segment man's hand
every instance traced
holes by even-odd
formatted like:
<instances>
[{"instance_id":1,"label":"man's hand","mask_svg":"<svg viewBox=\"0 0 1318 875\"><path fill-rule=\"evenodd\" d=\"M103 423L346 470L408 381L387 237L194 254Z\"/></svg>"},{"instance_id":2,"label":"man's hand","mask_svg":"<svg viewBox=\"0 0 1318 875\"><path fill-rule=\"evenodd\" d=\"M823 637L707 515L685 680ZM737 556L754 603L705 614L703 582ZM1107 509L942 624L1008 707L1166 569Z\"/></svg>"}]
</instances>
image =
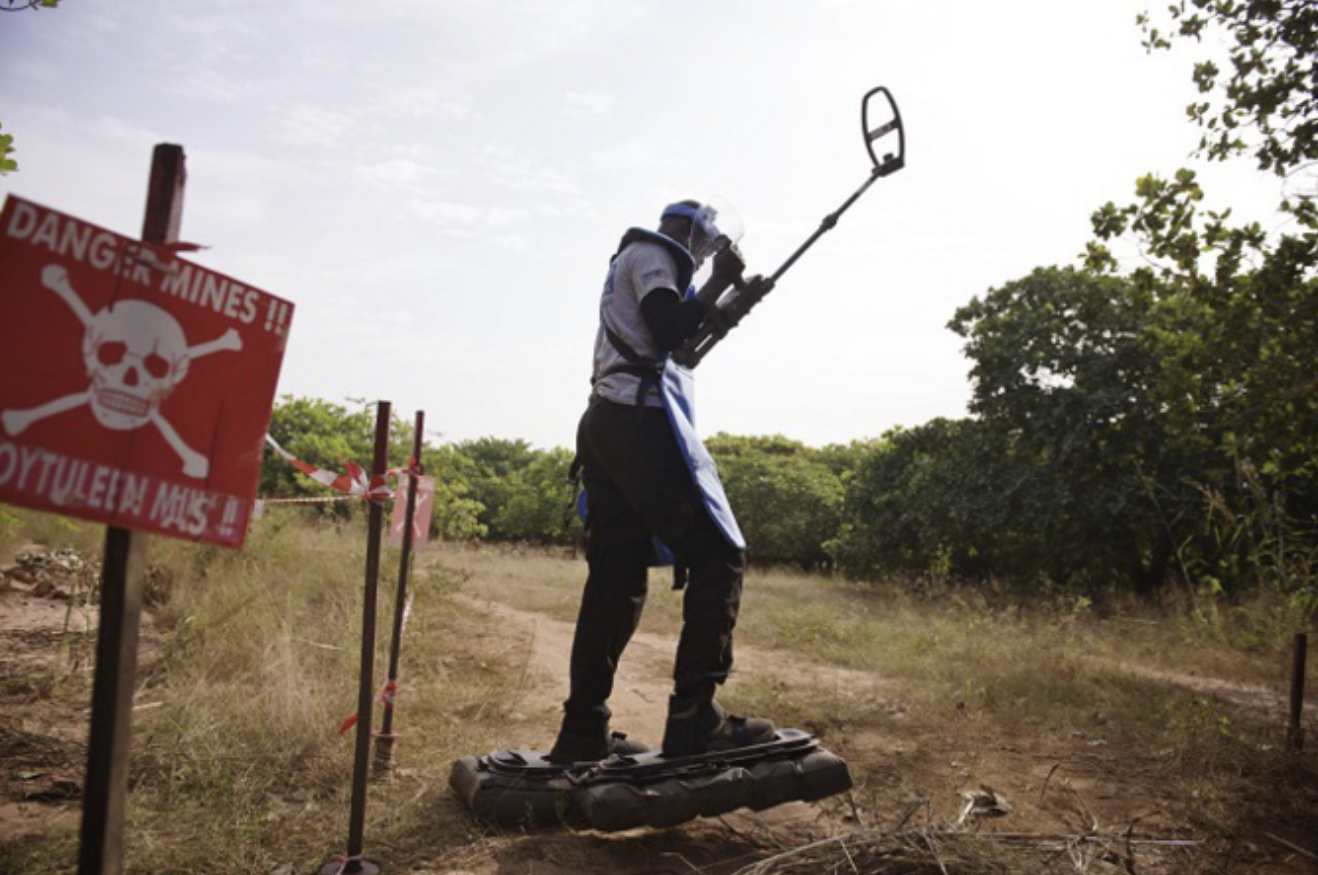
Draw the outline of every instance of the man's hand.
<instances>
[{"instance_id":1,"label":"man's hand","mask_svg":"<svg viewBox=\"0 0 1318 875\"><path fill-rule=\"evenodd\" d=\"M734 285L739 284L746 265L743 257L734 244L729 244L714 257L710 277L698 292L697 297L708 305L713 306L725 290Z\"/></svg>"},{"instance_id":2,"label":"man's hand","mask_svg":"<svg viewBox=\"0 0 1318 875\"><path fill-rule=\"evenodd\" d=\"M716 255L713 261L711 279L719 279L725 288L736 283L741 279L746 267L744 258L735 244L730 244Z\"/></svg>"}]
</instances>

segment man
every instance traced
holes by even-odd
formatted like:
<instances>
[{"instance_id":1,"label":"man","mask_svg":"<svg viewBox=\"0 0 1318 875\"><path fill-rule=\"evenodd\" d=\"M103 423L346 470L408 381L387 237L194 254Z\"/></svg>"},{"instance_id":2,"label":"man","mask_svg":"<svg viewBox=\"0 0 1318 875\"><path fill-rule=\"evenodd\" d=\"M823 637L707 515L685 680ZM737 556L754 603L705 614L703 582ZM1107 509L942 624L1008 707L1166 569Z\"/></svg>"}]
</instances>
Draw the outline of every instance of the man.
<instances>
[{"instance_id":1,"label":"man","mask_svg":"<svg viewBox=\"0 0 1318 875\"><path fill-rule=\"evenodd\" d=\"M658 232L633 227L625 234L611 263L600 302L600 326L595 346L592 396L579 425L577 451L587 498L588 572L571 652L570 688L559 736L548 758L556 762L596 761L614 752L635 753L642 748L609 731L609 700L617 664L641 617L656 538L675 556L679 582L685 573L683 624L675 658L674 679L662 749L667 758L772 741L775 727L767 720L728 715L715 700L715 689L726 680L732 664L732 635L738 613L744 568L744 545L708 457L692 429L683 426L681 381L690 375L667 360L709 318L717 318L717 301L745 269L741 258L719 226L718 210L695 201L682 201L664 208ZM690 283L701 262L713 256L712 276L697 294L689 294Z\"/></svg>"}]
</instances>

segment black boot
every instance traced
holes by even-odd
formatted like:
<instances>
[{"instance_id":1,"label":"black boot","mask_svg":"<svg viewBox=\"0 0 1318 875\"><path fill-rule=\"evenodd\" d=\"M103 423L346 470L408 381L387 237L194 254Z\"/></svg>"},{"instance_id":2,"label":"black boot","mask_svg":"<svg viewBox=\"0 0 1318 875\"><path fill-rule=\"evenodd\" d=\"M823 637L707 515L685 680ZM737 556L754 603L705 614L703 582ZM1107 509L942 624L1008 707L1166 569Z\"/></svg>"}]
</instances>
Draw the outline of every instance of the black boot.
<instances>
[{"instance_id":1,"label":"black boot","mask_svg":"<svg viewBox=\"0 0 1318 875\"><path fill-rule=\"evenodd\" d=\"M691 756L708 752L734 749L770 742L776 737L776 731L772 722L766 719L729 715L715 700L693 701L671 697L668 716L662 748L663 755L668 758Z\"/></svg>"},{"instance_id":2,"label":"black boot","mask_svg":"<svg viewBox=\"0 0 1318 875\"><path fill-rule=\"evenodd\" d=\"M608 731L583 733L573 732L564 727L546 758L549 762L560 764L595 762L601 761L613 755L632 756L649 751L649 746L641 742L630 740L625 733Z\"/></svg>"}]
</instances>

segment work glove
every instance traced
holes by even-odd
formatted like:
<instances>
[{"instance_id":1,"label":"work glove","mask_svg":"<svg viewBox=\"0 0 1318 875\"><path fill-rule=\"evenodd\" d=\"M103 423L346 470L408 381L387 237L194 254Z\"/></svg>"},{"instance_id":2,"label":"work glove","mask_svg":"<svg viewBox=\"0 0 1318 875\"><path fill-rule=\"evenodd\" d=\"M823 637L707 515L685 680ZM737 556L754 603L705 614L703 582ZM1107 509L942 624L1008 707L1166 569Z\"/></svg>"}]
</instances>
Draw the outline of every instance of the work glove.
<instances>
[{"instance_id":1,"label":"work glove","mask_svg":"<svg viewBox=\"0 0 1318 875\"><path fill-rule=\"evenodd\" d=\"M697 298L708 307L713 308L727 289L740 283L745 264L740 252L734 245L729 244L715 255L709 277L697 293Z\"/></svg>"},{"instance_id":2,"label":"work glove","mask_svg":"<svg viewBox=\"0 0 1318 875\"><path fill-rule=\"evenodd\" d=\"M741 279L746 267L744 258L735 244L730 243L727 247L723 248L714 258L712 268L711 281L717 280L723 289L736 283Z\"/></svg>"}]
</instances>

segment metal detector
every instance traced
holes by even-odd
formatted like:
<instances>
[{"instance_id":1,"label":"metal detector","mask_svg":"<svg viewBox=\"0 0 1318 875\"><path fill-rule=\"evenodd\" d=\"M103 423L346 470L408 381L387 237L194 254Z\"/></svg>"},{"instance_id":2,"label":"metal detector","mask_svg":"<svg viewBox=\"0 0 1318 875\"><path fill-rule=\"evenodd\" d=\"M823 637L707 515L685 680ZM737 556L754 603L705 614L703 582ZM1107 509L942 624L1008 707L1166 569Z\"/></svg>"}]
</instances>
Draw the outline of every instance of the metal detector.
<instances>
[{"instance_id":1,"label":"metal detector","mask_svg":"<svg viewBox=\"0 0 1318 875\"><path fill-rule=\"evenodd\" d=\"M862 101L862 130L865 146L872 163L872 169L868 178L838 209L825 217L816 231L771 275L747 280L739 278L734 282L735 293L728 303L715 307L700 328L673 356L675 362L693 369L713 347L766 295L773 289L780 278L822 235L834 227L843 213L877 180L901 169L905 164L905 143L903 122L894 99L886 87L879 86L866 93ZM895 134L895 151L888 151L894 144ZM875 148L881 141L884 148Z\"/></svg>"}]
</instances>

